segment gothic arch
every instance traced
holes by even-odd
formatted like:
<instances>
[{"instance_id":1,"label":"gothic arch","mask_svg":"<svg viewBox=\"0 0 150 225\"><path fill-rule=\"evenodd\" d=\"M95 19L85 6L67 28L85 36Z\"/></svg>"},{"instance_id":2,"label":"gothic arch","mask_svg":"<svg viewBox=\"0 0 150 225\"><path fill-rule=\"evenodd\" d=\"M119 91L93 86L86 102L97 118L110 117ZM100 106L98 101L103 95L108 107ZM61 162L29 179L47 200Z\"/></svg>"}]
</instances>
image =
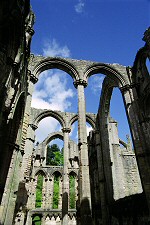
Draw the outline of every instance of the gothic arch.
<instances>
[{"instance_id":1,"label":"gothic arch","mask_svg":"<svg viewBox=\"0 0 150 225\"><path fill-rule=\"evenodd\" d=\"M46 171L42 168L43 169L39 168L41 169L37 169L35 173L35 176L38 176L39 174L43 176L44 176L45 179L48 175Z\"/></svg>"},{"instance_id":2,"label":"gothic arch","mask_svg":"<svg viewBox=\"0 0 150 225\"><path fill-rule=\"evenodd\" d=\"M65 127L65 122L62 116L59 112L50 110L45 110L47 111L40 112L36 117L35 119L34 117L34 122L32 123L36 126L38 126L39 122L43 119L47 117L52 117L56 119L60 123L62 127Z\"/></svg>"},{"instance_id":3,"label":"gothic arch","mask_svg":"<svg viewBox=\"0 0 150 225\"><path fill-rule=\"evenodd\" d=\"M51 141L54 139L59 138L61 140L63 140L63 133L61 132L54 132L50 134L49 134L47 138L43 141L43 144L46 145Z\"/></svg>"},{"instance_id":4,"label":"gothic arch","mask_svg":"<svg viewBox=\"0 0 150 225\"><path fill-rule=\"evenodd\" d=\"M105 191L108 197L108 201L110 205L113 201L113 189L112 187L113 185L111 163L110 153L109 138L109 131L108 129L109 117L110 101L113 89L114 86L112 85L111 80L107 76L104 80L102 88L102 92L100 102L100 107L98 111L97 122L96 124L97 128L100 132L100 137L105 137L105 141L101 141L102 145L102 157L104 162L104 176L106 180L106 187Z\"/></svg>"},{"instance_id":5,"label":"gothic arch","mask_svg":"<svg viewBox=\"0 0 150 225\"><path fill-rule=\"evenodd\" d=\"M36 56L32 56L33 58L33 62L31 58L29 69L31 70L31 74L38 78L39 74L44 71L50 69L58 69L62 70L71 76L74 81L79 78L78 72L74 65L67 60L67 59L56 57L46 57Z\"/></svg>"},{"instance_id":6,"label":"gothic arch","mask_svg":"<svg viewBox=\"0 0 150 225\"><path fill-rule=\"evenodd\" d=\"M86 114L86 121L90 124L93 129L95 128L95 122L91 115L90 114ZM69 122L69 127L71 127L73 123L77 121L78 119L78 115L74 115L76 116L73 116Z\"/></svg>"},{"instance_id":7,"label":"gothic arch","mask_svg":"<svg viewBox=\"0 0 150 225\"><path fill-rule=\"evenodd\" d=\"M52 174L52 176L57 176L62 177L62 173L56 169Z\"/></svg>"},{"instance_id":8,"label":"gothic arch","mask_svg":"<svg viewBox=\"0 0 150 225\"><path fill-rule=\"evenodd\" d=\"M78 178L78 174L74 171L73 170L69 172L69 176L72 175L76 177L77 178Z\"/></svg>"},{"instance_id":9,"label":"gothic arch","mask_svg":"<svg viewBox=\"0 0 150 225\"><path fill-rule=\"evenodd\" d=\"M85 74L85 78L87 79L91 76L95 74L96 74L100 73L105 75L111 79L114 83L115 86L122 87L130 83L127 76L125 76L126 74L126 69L125 67L118 64L108 64L110 65L103 63L96 63L86 69Z\"/></svg>"}]
</instances>

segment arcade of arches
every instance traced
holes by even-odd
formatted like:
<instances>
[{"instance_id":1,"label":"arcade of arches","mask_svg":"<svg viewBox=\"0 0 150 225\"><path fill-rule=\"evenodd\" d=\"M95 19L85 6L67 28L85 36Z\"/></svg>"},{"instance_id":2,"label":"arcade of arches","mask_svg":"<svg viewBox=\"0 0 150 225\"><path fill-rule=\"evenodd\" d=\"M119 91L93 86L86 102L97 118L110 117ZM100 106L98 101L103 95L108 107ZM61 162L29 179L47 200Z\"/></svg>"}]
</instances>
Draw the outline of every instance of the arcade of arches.
<instances>
[{"instance_id":1,"label":"arcade of arches","mask_svg":"<svg viewBox=\"0 0 150 225\"><path fill-rule=\"evenodd\" d=\"M146 225L150 224L150 77L148 63L150 56L150 28L145 31L143 39L145 45L137 53L132 67L122 65L71 59L37 56L30 54L30 45L33 33L34 15L30 8L29 0L8 2L10 15L0 14L0 69L1 73L0 100L1 105L0 112L0 217L0 225L61 225ZM64 71L71 77L78 94L78 113L73 113L56 111L45 109L40 109L31 108L31 101L35 83L39 80L40 73L49 69L59 69ZM126 143L119 138L116 121L110 117L110 101L114 86L118 87L122 95L133 142L133 148L129 136ZM86 112L84 91L88 84L88 78L95 74L104 74L105 78L102 87L102 92L100 98L100 106L96 114ZM35 132L40 122L47 117L53 117L61 124L61 131L51 133L40 143L35 148ZM60 166L46 165L47 144L57 138L64 142L63 151L64 164ZM78 120L78 144L70 139L71 126ZM91 124L92 130L87 138L86 121ZM2 8L6 9L5 0L2 0ZM54 205L54 196L58 197Z\"/></svg>"}]
</instances>

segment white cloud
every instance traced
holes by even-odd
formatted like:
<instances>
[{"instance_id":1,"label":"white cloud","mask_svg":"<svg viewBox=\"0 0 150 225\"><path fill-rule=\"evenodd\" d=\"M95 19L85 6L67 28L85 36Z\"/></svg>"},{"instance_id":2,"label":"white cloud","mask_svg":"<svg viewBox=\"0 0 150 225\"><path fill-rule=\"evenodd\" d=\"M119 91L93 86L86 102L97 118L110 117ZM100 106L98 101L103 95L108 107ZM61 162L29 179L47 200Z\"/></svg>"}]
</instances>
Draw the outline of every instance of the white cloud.
<instances>
[{"instance_id":1,"label":"white cloud","mask_svg":"<svg viewBox=\"0 0 150 225\"><path fill-rule=\"evenodd\" d=\"M67 81L65 73L61 71L57 72L50 72L50 77L49 75L49 71L45 71L47 72L41 74L39 80L39 84L35 85L35 90L32 97L32 101L31 106L35 108L47 109L64 111L68 110L71 106L71 98L73 98L75 94L71 88L67 88ZM43 78L43 74L44 76L44 81Z\"/></svg>"},{"instance_id":2,"label":"white cloud","mask_svg":"<svg viewBox=\"0 0 150 225\"><path fill-rule=\"evenodd\" d=\"M58 42L57 43L56 39L51 39L53 40L49 40L45 41L45 42L43 50L43 55L46 56L57 57L55 56L66 57L70 57L70 52L69 48L65 45L66 46L60 46Z\"/></svg>"},{"instance_id":3,"label":"white cloud","mask_svg":"<svg viewBox=\"0 0 150 225\"><path fill-rule=\"evenodd\" d=\"M41 74L39 78L39 82L35 86L35 90L33 94L32 99L31 106L35 108L56 110L65 111L68 111L71 106L71 100L74 96L75 95L72 89L67 87L67 80L66 75L64 72L60 71L54 72L52 69L51 71L47 71ZM45 118L45 119L41 121L39 129L37 129L36 136L36 141L40 142L44 140L50 132L58 131L58 127L60 130L60 126L57 125L59 124L55 119L51 118ZM50 122L48 122L48 119L50 119Z\"/></svg>"},{"instance_id":4,"label":"white cloud","mask_svg":"<svg viewBox=\"0 0 150 225\"><path fill-rule=\"evenodd\" d=\"M56 131L60 130L60 126L59 122L56 119L48 117L44 119L39 123L39 124L38 128L35 133L36 134L35 143L39 142L40 144L48 135L49 134Z\"/></svg>"},{"instance_id":5,"label":"white cloud","mask_svg":"<svg viewBox=\"0 0 150 225\"><path fill-rule=\"evenodd\" d=\"M101 75L96 75L92 78L94 79L91 79L91 81L89 85L91 89L92 92L96 94L96 93L101 91L102 87L103 79L104 81L105 76L103 75L99 76Z\"/></svg>"},{"instance_id":6,"label":"white cloud","mask_svg":"<svg viewBox=\"0 0 150 225\"><path fill-rule=\"evenodd\" d=\"M65 111L69 110L71 106L71 100L75 95L75 94L72 89L67 87L67 76L63 71L57 70L51 70L47 71L44 71L41 75L40 73L39 79L36 85L35 86L35 90L33 94L32 99L31 106L35 108L46 109ZM40 142L44 140L47 136L48 134L57 130L60 129L60 126L56 119L50 118L46 118L40 122L39 127L36 132L36 142L38 141ZM67 46L60 46L58 42L54 39L52 41L50 40L46 41L43 50L43 55L46 56L51 56L56 57L54 56L69 57L70 55L70 51Z\"/></svg>"},{"instance_id":7,"label":"white cloud","mask_svg":"<svg viewBox=\"0 0 150 225\"><path fill-rule=\"evenodd\" d=\"M79 0L77 4L75 6L75 11L78 13L82 13L84 9L85 3L84 4L83 0Z\"/></svg>"}]
</instances>

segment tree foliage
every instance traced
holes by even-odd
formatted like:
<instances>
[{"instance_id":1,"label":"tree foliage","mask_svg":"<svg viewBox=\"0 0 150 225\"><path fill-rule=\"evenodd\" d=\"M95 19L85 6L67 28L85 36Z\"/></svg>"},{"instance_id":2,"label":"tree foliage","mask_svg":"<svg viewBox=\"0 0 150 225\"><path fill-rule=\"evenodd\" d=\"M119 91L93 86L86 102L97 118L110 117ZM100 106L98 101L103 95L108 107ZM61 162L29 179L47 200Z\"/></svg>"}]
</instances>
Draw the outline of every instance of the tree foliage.
<instances>
[{"instance_id":1,"label":"tree foliage","mask_svg":"<svg viewBox=\"0 0 150 225\"><path fill-rule=\"evenodd\" d=\"M61 151L57 144L52 144L54 145L48 145L47 150L47 154L46 163L47 165L58 166L62 166L63 164L63 148Z\"/></svg>"}]
</instances>

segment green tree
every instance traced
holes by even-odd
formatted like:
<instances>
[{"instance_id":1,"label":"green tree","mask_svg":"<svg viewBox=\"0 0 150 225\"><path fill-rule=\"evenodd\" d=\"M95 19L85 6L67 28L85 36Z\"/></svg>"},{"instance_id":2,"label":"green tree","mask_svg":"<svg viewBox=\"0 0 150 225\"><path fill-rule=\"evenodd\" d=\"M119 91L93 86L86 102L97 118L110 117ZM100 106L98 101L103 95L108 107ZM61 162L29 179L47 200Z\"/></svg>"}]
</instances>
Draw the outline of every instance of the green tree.
<instances>
[{"instance_id":1,"label":"green tree","mask_svg":"<svg viewBox=\"0 0 150 225\"><path fill-rule=\"evenodd\" d=\"M57 144L52 144L54 145L48 145L47 148L47 153L46 164L49 165L58 166L62 166L63 164L63 148L61 151Z\"/></svg>"}]
</instances>

